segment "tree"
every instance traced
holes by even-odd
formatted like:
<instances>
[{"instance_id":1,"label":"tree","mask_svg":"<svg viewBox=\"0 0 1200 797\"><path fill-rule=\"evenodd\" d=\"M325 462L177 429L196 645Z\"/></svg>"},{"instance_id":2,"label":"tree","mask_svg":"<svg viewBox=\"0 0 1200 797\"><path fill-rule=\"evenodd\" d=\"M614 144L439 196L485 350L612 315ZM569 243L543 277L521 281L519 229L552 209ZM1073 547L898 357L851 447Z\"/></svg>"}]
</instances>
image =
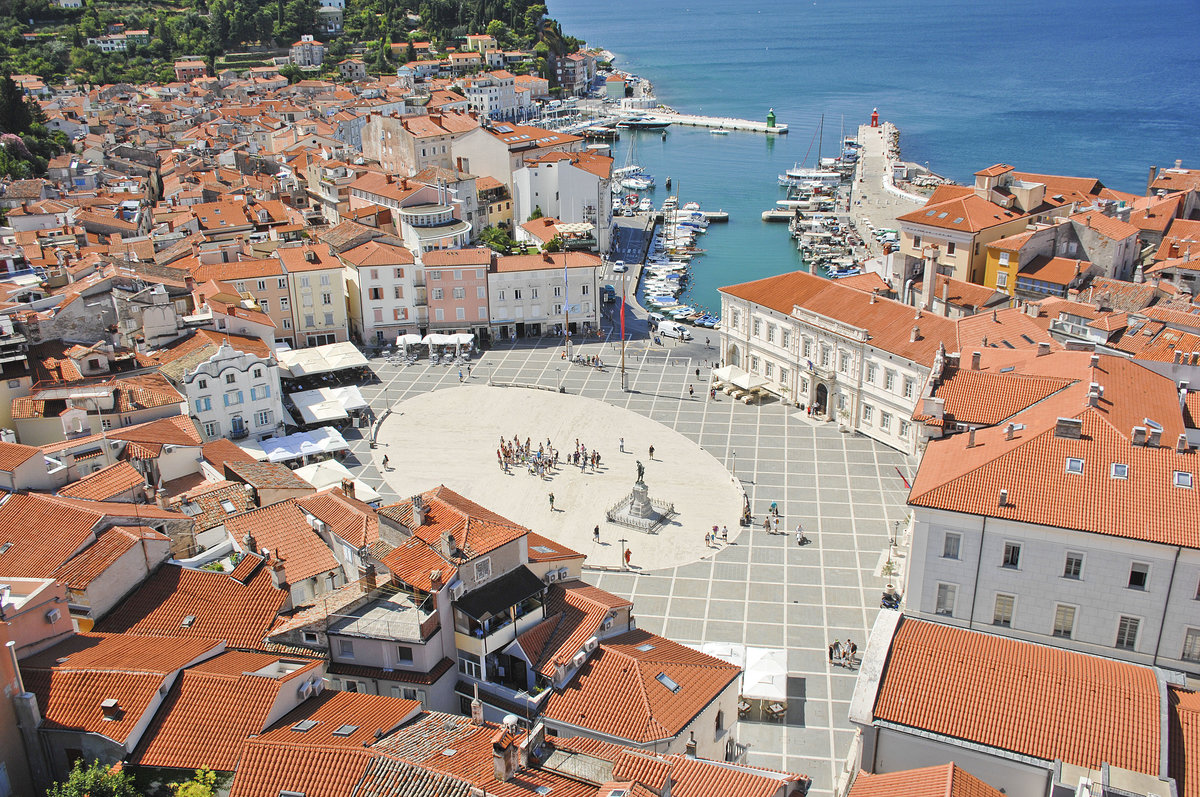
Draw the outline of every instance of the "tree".
<instances>
[{"instance_id":1,"label":"tree","mask_svg":"<svg viewBox=\"0 0 1200 797\"><path fill-rule=\"evenodd\" d=\"M297 66L293 64L286 64L279 68L280 75L288 79L290 85L298 82L303 79L304 75L301 69Z\"/></svg>"},{"instance_id":2,"label":"tree","mask_svg":"<svg viewBox=\"0 0 1200 797\"><path fill-rule=\"evenodd\" d=\"M409 40L405 53L405 62L410 63L417 60L417 53L413 41Z\"/></svg>"},{"instance_id":3,"label":"tree","mask_svg":"<svg viewBox=\"0 0 1200 797\"><path fill-rule=\"evenodd\" d=\"M561 252L563 249L563 243L560 236L554 235L543 247L543 252L554 253Z\"/></svg>"},{"instance_id":4,"label":"tree","mask_svg":"<svg viewBox=\"0 0 1200 797\"><path fill-rule=\"evenodd\" d=\"M29 127L32 121L30 110L22 93L9 74L5 74L0 81L0 132L19 134L24 133Z\"/></svg>"},{"instance_id":5,"label":"tree","mask_svg":"<svg viewBox=\"0 0 1200 797\"><path fill-rule=\"evenodd\" d=\"M66 781L54 784L47 790L47 797L140 797L134 787L132 777L127 773L102 764L97 760L86 766L81 760L77 759Z\"/></svg>"},{"instance_id":6,"label":"tree","mask_svg":"<svg viewBox=\"0 0 1200 797\"><path fill-rule=\"evenodd\" d=\"M542 218L544 214L539 204L538 206L537 204L528 218L527 221L531 221L537 219Z\"/></svg>"},{"instance_id":7,"label":"tree","mask_svg":"<svg viewBox=\"0 0 1200 797\"><path fill-rule=\"evenodd\" d=\"M217 780L217 775L206 767L196 770L194 777L189 781L171 784L173 797L214 797Z\"/></svg>"}]
</instances>

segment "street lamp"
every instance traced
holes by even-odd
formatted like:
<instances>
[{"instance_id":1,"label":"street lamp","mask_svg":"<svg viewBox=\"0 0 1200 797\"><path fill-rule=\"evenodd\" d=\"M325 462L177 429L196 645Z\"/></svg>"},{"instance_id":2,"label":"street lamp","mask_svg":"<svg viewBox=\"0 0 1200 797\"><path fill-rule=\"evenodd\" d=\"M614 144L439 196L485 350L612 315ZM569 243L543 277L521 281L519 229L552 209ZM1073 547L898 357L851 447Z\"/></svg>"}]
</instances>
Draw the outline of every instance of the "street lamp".
<instances>
[{"instance_id":1,"label":"street lamp","mask_svg":"<svg viewBox=\"0 0 1200 797\"><path fill-rule=\"evenodd\" d=\"M732 458L732 473L735 478L736 476L736 451L731 452Z\"/></svg>"},{"instance_id":2,"label":"street lamp","mask_svg":"<svg viewBox=\"0 0 1200 797\"><path fill-rule=\"evenodd\" d=\"M627 563L625 555L627 548L626 550L627 539L623 538L618 540L620 547L620 563L623 568L627 568Z\"/></svg>"}]
</instances>

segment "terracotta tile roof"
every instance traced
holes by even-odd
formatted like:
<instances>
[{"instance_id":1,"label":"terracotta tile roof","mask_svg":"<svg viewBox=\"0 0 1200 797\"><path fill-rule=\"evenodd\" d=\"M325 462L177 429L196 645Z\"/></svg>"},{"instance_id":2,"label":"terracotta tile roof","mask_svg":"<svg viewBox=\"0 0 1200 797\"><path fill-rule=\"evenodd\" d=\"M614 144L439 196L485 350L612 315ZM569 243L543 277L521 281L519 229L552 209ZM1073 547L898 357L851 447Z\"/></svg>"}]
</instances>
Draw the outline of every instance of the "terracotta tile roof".
<instances>
[{"instance_id":1,"label":"terracotta tile roof","mask_svg":"<svg viewBox=\"0 0 1200 797\"><path fill-rule=\"evenodd\" d=\"M257 488L278 489L283 488L298 489L308 493L315 492L314 488L281 463L260 462L226 461L225 466L226 477L231 477Z\"/></svg>"},{"instance_id":2,"label":"terracotta tile roof","mask_svg":"<svg viewBox=\"0 0 1200 797\"><path fill-rule=\"evenodd\" d=\"M427 510L425 522L414 529L412 525L412 499L383 507L378 512L412 530L413 535L431 546L440 546L442 532L447 531L452 533L460 555L454 559L456 564L488 553L527 534L528 529L509 520L441 485L434 489L421 494Z\"/></svg>"},{"instance_id":3,"label":"terracotta tile roof","mask_svg":"<svg viewBox=\"0 0 1200 797\"><path fill-rule=\"evenodd\" d=\"M488 248L465 248L464 249L442 250L434 250L424 254L421 260L426 267L487 266L491 264L494 253Z\"/></svg>"},{"instance_id":4,"label":"terracotta tile roof","mask_svg":"<svg viewBox=\"0 0 1200 797\"><path fill-rule=\"evenodd\" d=\"M874 718L1050 761L1057 759L1095 770L1106 764L1157 776L1160 760L1160 695L1154 669L1141 666L905 617L894 635L874 708Z\"/></svg>"},{"instance_id":5,"label":"terracotta tile roof","mask_svg":"<svg viewBox=\"0 0 1200 797\"><path fill-rule=\"evenodd\" d=\"M417 589L426 592L436 591L430 575L434 571L441 571L440 585L450 583L457 574L457 566L448 561L438 550L418 537L410 537L401 544L392 548L380 558L381 563L391 572L396 579Z\"/></svg>"},{"instance_id":6,"label":"terracotta tile roof","mask_svg":"<svg viewBox=\"0 0 1200 797\"><path fill-rule=\"evenodd\" d=\"M253 463L257 462L253 457L227 438L223 438L203 444L202 455L206 461L221 473L225 464L237 462L246 463Z\"/></svg>"},{"instance_id":7,"label":"terracotta tile roof","mask_svg":"<svg viewBox=\"0 0 1200 797\"><path fill-rule=\"evenodd\" d=\"M378 540L378 518L374 510L366 504L348 496L339 488L335 487L312 494L296 501L300 508L325 522L333 533L356 549L369 545Z\"/></svg>"},{"instance_id":8,"label":"terracotta tile roof","mask_svg":"<svg viewBox=\"0 0 1200 797\"><path fill-rule=\"evenodd\" d=\"M674 754L669 759L672 764L672 777L674 781L671 788L671 797L708 797L715 794L736 795L740 797L770 797L779 793L783 782L801 781L804 785L801 792L807 791L808 778L787 773L777 773L769 770L750 767L733 768L714 762Z\"/></svg>"},{"instance_id":9,"label":"terracotta tile roof","mask_svg":"<svg viewBox=\"0 0 1200 797\"><path fill-rule=\"evenodd\" d=\"M555 270L560 271L565 268L597 268L603 263L598 256L583 252L568 252L566 253L549 253L537 255L518 255L498 257L496 263L496 273L506 273L540 270Z\"/></svg>"},{"instance_id":10,"label":"terracotta tile roof","mask_svg":"<svg viewBox=\"0 0 1200 797\"><path fill-rule=\"evenodd\" d=\"M1053 358L1044 365L1007 350L986 349L982 353L980 370L951 365L947 366L931 395L944 400L944 413L947 418L958 422L991 426L1001 422L1077 381L1074 377L1051 376L1055 363L1061 369L1064 359L1054 352L1039 359ZM962 358L970 358L969 352L962 352ZM1076 367L1078 358L1068 358Z\"/></svg>"},{"instance_id":11,"label":"terracotta tile roof","mask_svg":"<svg viewBox=\"0 0 1200 797\"><path fill-rule=\"evenodd\" d=\"M273 353L260 338L228 333L218 333L212 330L197 330L194 334L180 342L173 343L168 347L157 350L153 353L153 361L158 363L161 373L179 382L186 374L213 356L223 343L227 343L236 351L248 353L265 359L273 357Z\"/></svg>"},{"instance_id":12,"label":"terracotta tile roof","mask_svg":"<svg viewBox=\"0 0 1200 797\"><path fill-rule=\"evenodd\" d=\"M897 217L897 221L924 226L973 233L1013 221L1027 215L1019 211L1007 209L971 193L941 202L934 203L933 198L922 208Z\"/></svg>"},{"instance_id":13,"label":"terracotta tile roof","mask_svg":"<svg viewBox=\"0 0 1200 797\"><path fill-rule=\"evenodd\" d=\"M1081 260L1058 257L1036 256L1020 269L1020 276L1058 285L1067 286L1083 271L1090 267L1090 263Z\"/></svg>"},{"instance_id":14,"label":"terracotta tile roof","mask_svg":"<svg viewBox=\"0 0 1200 797\"><path fill-rule=\"evenodd\" d=\"M239 543L247 533L253 535L260 551L270 550L272 560L282 560L288 585L294 584L341 568L327 544L317 535L305 514L294 500L287 500L262 508L249 511L226 519L225 527L230 536Z\"/></svg>"},{"instance_id":15,"label":"terracotta tile roof","mask_svg":"<svg viewBox=\"0 0 1200 797\"><path fill-rule=\"evenodd\" d=\"M387 681L407 684L430 685L438 682L448 672L455 667L455 662L448 658L443 658L427 673L392 669L388 670L360 665L353 665L334 662L330 664L328 670L329 674L374 679L378 681Z\"/></svg>"},{"instance_id":16,"label":"terracotta tile roof","mask_svg":"<svg viewBox=\"0 0 1200 797\"><path fill-rule=\"evenodd\" d=\"M1151 186L1152 191L1162 190L1171 191L1194 191L1200 189L1200 170L1164 168L1160 169Z\"/></svg>"},{"instance_id":17,"label":"terracotta tile roof","mask_svg":"<svg viewBox=\"0 0 1200 797\"><path fill-rule=\"evenodd\" d=\"M565 161L578 168L588 172L602 179L610 179L612 170L613 158L590 151L580 152L553 152L530 158L525 159L526 165L535 165L543 163L559 163Z\"/></svg>"},{"instance_id":18,"label":"terracotta tile roof","mask_svg":"<svg viewBox=\"0 0 1200 797\"><path fill-rule=\"evenodd\" d=\"M709 703L740 677L740 668L639 629L606 640L576 674L566 688L551 695L547 700L543 714L547 718L641 744L673 737L686 727Z\"/></svg>"},{"instance_id":19,"label":"terracotta tile roof","mask_svg":"<svg viewBox=\"0 0 1200 797\"><path fill-rule=\"evenodd\" d=\"M1070 216L1071 220L1097 232L1102 235L1114 241L1121 241L1138 235L1139 231L1137 227L1114 216L1109 216L1098 210L1090 210Z\"/></svg>"},{"instance_id":20,"label":"terracotta tile roof","mask_svg":"<svg viewBox=\"0 0 1200 797\"><path fill-rule=\"evenodd\" d=\"M943 297L943 293L948 287L947 298L950 304L970 308L979 309L993 305L1002 300L1008 302L1008 297L991 288L951 278L946 275L938 274L934 290L934 297L939 300ZM912 283L913 294L920 296L924 289L923 280ZM873 277L882 284L882 279L873 273Z\"/></svg>"},{"instance_id":21,"label":"terracotta tile roof","mask_svg":"<svg viewBox=\"0 0 1200 797\"><path fill-rule=\"evenodd\" d=\"M528 559L531 563L537 562L560 561L578 558L583 559L585 555L575 551L558 542L545 537L531 530L527 535Z\"/></svg>"},{"instance_id":22,"label":"terracotta tile roof","mask_svg":"<svg viewBox=\"0 0 1200 797\"><path fill-rule=\"evenodd\" d=\"M1026 231L989 242L986 246L992 248L1002 251L1008 251L1012 252L1019 251L1034 235L1034 231Z\"/></svg>"},{"instance_id":23,"label":"terracotta tile roof","mask_svg":"<svg viewBox=\"0 0 1200 797\"><path fill-rule=\"evenodd\" d=\"M881 295L885 295L891 292L891 287L876 272L866 272L861 274L841 278L837 280L844 286L867 292L876 292Z\"/></svg>"},{"instance_id":24,"label":"terracotta tile roof","mask_svg":"<svg viewBox=\"0 0 1200 797\"><path fill-rule=\"evenodd\" d=\"M317 246L305 245L298 247L282 247L276 250L276 254L286 269L288 273L298 273L323 270L341 270L342 264L325 246Z\"/></svg>"},{"instance_id":25,"label":"terracotta tile roof","mask_svg":"<svg viewBox=\"0 0 1200 797\"><path fill-rule=\"evenodd\" d=\"M1078 298L1082 302L1095 302L1102 308L1109 308L1128 312L1139 311L1155 303L1158 298L1158 289L1151 283L1135 283L1099 276L1095 276L1085 290L1081 291Z\"/></svg>"},{"instance_id":26,"label":"terracotta tile roof","mask_svg":"<svg viewBox=\"0 0 1200 797\"><path fill-rule=\"evenodd\" d=\"M104 517L100 511L81 511L74 507L40 494L14 494L8 496L0 508L0 545L11 543L0 556L0 572L9 577L45 578L95 539L94 529Z\"/></svg>"},{"instance_id":27,"label":"terracotta tile roof","mask_svg":"<svg viewBox=\"0 0 1200 797\"><path fill-rule=\"evenodd\" d=\"M1013 171L1012 175L1013 179L1025 182L1040 183L1046 186L1045 194L1048 200L1060 194L1064 203L1072 202L1080 206L1090 204L1104 192L1104 186L1098 179L1094 178L1065 176Z\"/></svg>"},{"instance_id":28,"label":"terracotta tile roof","mask_svg":"<svg viewBox=\"0 0 1200 797\"><path fill-rule=\"evenodd\" d=\"M467 797L477 792L470 783L447 774L434 772L407 762L378 757L370 762L353 792L354 797L440 797Z\"/></svg>"},{"instance_id":29,"label":"terracotta tile roof","mask_svg":"<svg viewBox=\"0 0 1200 797\"><path fill-rule=\"evenodd\" d=\"M1169 776L1175 779L1180 797L1200 797L1200 693L1173 687L1168 687L1169 725Z\"/></svg>"},{"instance_id":30,"label":"terracotta tile roof","mask_svg":"<svg viewBox=\"0 0 1200 797\"><path fill-rule=\"evenodd\" d=\"M114 526L100 533L95 543L91 544L54 571L53 577L66 583L70 590L84 590L128 551L148 540L170 543L170 538L150 528L142 526L134 527Z\"/></svg>"},{"instance_id":31,"label":"terracotta tile roof","mask_svg":"<svg viewBox=\"0 0 1200 797\"><path fill-rule=\"evenodd\" d=\"M42 453L40 448L13 443L0 442L0 471L11 472L30 459Z\"/></svg>"},{"instance_id":32,"label":"terracotta tile roof","mask_svg":"<svg viewBox=\"0 0 1200 797\"><path fill-rule=\"evenodd\" d=\"M20 663L27 689L37 694L45 728L97 733L124 744L142 724L146 712L158 697L160 688L172 673L189 664L220 652L220 644L214 640L198 637L175 645L163 646L145 638L128 635L79 634ZM118 719L106 720L100 703L109 698L117 700L122 711Z\"/></svg>"},{"instance_id":33,"label":"terracotta tile roof","mask_svg":"<svg viewBox=\"0 0 1200 797\"><path fill-rule=\"evenodd\" d=\"M269 571L264 567L246 584L241 584L225 574L164 565L97 625L97 630L186 639L191 636L202 636L224 640L232 648L263 650L263 641L287 598L287 592L274 587ZM183 621L190 616L195 618L189 627L183 627Z\"/></svg>"},{"instance_id":34,"label":"terracotta tile roof","mask_svg":"<svg viewBox=\"0 0 1200 797\"><path fill-rule=\"evenodd\" d=\"M270 713L280 696L281 681L273 676L251 674L280 660L276 655L231 651L185 670L170 691L129 762L140 766L193 769L206 766L219 771L234 771L244 739L262 732L268 723ZM304 662L299 671L320 670L319 661Z\"/></svg>"},{"instance_id":35,"label":"terracotta tile roof","mask_svg":"<svg viewBox=\"0 0 1200 797\"><path fill-rule=\"evenodd\" d=\"M401 699L383 695L325 690L322 694L307 700L274 723L259 736L260 741L287 745L293 747L341 747L362 749L368 742L374 742L379 731L386 735L423 712L420 701ZM316 726L305 732L293 731L293 726L305 719L315 722ZM344 730L340 735L334 735L340 729Z\"/></svg>"},{"instance_id":36,"label":"terracotta tile roof","mask_svg":"<svg viewBox=\"0 0 1200 797\"><path fill-rule=\"evenodd\" d=\"M1010 165L999 163L976 172L974 176L995 177L1013 171L1014 167Z\"/></svg>"},{"instance_id":37,"label":"terracotta tile roof","mask_svg":"<svg viewBox=\"0 0 1200 797\"><path fill-rule=\"evenodd\" d=\"M228 797L279 797L281 791L293 791L309 797L343 797L349 795L375 756L369 749L327 748L300 748L251 740L245 744Z\"/></svg>"},{"instance_id":38,"label":"terracotta tile roof","mask_svg":"<svg viewBox=\"0 0 1200 797\"><path fill-rule=\"evenodd\" d=\"M901 793L907 797L1000 797L1003 793L980 780L951 762L943 765L879 774L859 773L847 797L892 797Z\"/></svg>"},{"instance_id":39,"label":"terracotta tile roof","mask_svg":"<svg viewBox=\"0 0 1200 797\"><path fill-rule=\"evenodd\" d=\"M170 508L192 519L194 530L198 533L224 524L229 517L252 509L254 505L243 484L229 481L221 481L213 483L205 483L198 487L176 495L170 501Z\"/></svg>"},{"instance_id":40,"label":"terracotta tile roof","mask_svg":"<svg viewBox=\"0 0 1200 797\"><path fill-rule=\"evenodd\" d=\"M366 267L408 265L415 263L412 253L402 246L381 241L369 241L339 255L345 261L361 268Z\"/></svg>"},{"instance_id":41,"label":"terracotta tile roof","mask_svg":"<svg viewBox=\"0 0 1200 797\"><path fill-rule=\"evenodd\" d=\"M1187 312L1166 307L1155 306L1146 309L1141 313L1148 318L1161 321L1171 327L1194 331L1200 330L1200 313Z\"/></svg>"},{"instance_id":42,"label":"terracotta tile roof","mask_svg":"<svg viewBox=\"0 0 1200 797\"><path fill-rule=\"evenodd\" d=\"M530 655L536 669L548 678L554 675L556 665L565 665L581 650L588 639L598 633L601 624L614 610L632 606L631 602L578 580L551 584L546 595L546 611L548 620L530 629L519 640L523 649ZM552 633L547 634L545 627L550 620L556 620Z\"/></svg>"},{"instance_id":43,"label":"terracotta tile roof","mask_svg":"<svg viewBox=\"0 0 1200 797\"><path fill-rule=\"evenodd\" d=\"M102 469L60 489L58 495L89 500L103 501L120 495L140 486L146 486L146 478L127 462L122 461Z\"/></svg>"}]
</instances>

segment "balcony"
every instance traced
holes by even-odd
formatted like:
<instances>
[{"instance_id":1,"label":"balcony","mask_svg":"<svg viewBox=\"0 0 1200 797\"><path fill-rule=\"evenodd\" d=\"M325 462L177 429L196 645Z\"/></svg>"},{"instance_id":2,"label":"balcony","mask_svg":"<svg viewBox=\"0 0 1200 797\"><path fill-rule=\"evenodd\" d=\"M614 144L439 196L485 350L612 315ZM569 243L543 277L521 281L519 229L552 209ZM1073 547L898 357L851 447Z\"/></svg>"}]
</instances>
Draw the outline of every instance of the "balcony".
<instances>
[{"instance_id":1,"label":"balcony","mask_svg":"<svg viewBox=\"0 0 1200 797\"><path fill-rule=\"evenodd\" d=\"M499 650L544 619L543 601L545 585L523 565L462 596L454 605L456 643L459 648L480 655Z\"/></svg>"},{"instance_id":2,"label":"balcony","mask_svg":"<svg viewBox=\"0 0 1200 797\"><path fill-rule=\"evenodd\" d=\"M373 601L347 614L330 614L329 619L329 633L402 642L425 643L440 629L440 624L432 598L399 591L387 597Z\"/></svg>"}]
</instances>

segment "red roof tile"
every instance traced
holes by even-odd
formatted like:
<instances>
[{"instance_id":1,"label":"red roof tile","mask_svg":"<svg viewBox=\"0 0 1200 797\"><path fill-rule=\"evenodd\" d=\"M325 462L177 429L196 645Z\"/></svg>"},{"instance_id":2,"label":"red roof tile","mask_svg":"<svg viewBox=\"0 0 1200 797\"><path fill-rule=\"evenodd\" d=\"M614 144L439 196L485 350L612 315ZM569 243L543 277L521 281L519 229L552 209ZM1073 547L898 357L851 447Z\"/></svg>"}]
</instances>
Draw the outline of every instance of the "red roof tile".
<instances>
[{"instance_id":1,"label":"red roof tile","mask_svg":"<svg viewBox=\"0 0 1200 797\"><path fill-rule=\"evenodd\" d=\"M1169 775L1176 780L1180 797L1200 797L1200 693L1171 686L1168 690L1169 718Z\"/></svg>"},{"instance_id":2,"label":"red roof tile","mask_svg":"<svg viewBox=\"0 0 1200 797\"><path fill-rule=\"evenodd\" d=\"M104 501L146 485L146 478L127 462L121 461L93 473L59 490L59 495L88 500Z\"/></svg>"},{"instance_id":3,"label":"red roof tile","mask_svg":"<svg viewBox=\"0 0 1200 797\"><path fill-rule=\"evenodd\" d=\"M1158 775L1160 759L1160 696L1154 669L905 617L895 633L874 708L874 718L1050 761L1057 760L1097 770L1105 763L1137 772Z\"/></svg>"},{"instance_id":4,"label":"red roof tile","mask_svg":"<svg viewBox=\"0 0 1200 797\"><path fill-rule=\"evenodd\" d=\"M942 765L880 774L859 773L847 797L891 797L902 794L906 797L1001 797L1002 792L994 788L952 763Z\"/></svg>"},{"instance_id":5,"label":"red roof tile","mask_svg":"<svg viewBox=\"0 0 1200 797\"><path fill-rule=\"evenodd\" d=\"M272 559L284 562L286 582L293 584L339 569L339 565L331 550L313 529L307 517L294 500L287 500L262 508L249 511L226 519L225 528L232 538L240 543L248 533L254 536L259 551L270 550Z\"/></svg>"}]
</instances>

